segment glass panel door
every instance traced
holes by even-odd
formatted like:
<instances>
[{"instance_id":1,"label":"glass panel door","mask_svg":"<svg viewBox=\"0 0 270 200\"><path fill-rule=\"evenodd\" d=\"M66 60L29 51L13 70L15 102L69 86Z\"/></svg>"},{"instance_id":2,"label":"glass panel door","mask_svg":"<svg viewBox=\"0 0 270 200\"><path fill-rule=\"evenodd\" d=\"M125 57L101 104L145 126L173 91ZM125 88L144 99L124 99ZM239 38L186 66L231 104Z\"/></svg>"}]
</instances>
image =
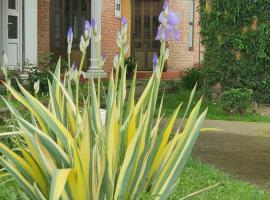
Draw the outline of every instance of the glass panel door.
<instances>
[{"instance_id":1,"label":"glass panel door","mask_svg":"<svg viewBox=\"0 0 270 200\"><path fill-rule=\"evenodd\" d=\"M20 22L20 2L22 1L16 0L8 0L7 5L7 17L6 21L7 25L7 52L9 59L9 64L10 68L18 68L21 64L21 46L20 41L21 43Z\"/></svg>"},{"instance_id":2,"label":"glass panel door","mask_svg":"<svg viewBox=\"0 0 270 200\"><path fill-rule=\"evenodd\" d=\"M158 53L160 46L160 42L155 39L157 33L158 25L159 27L158 16L162 9L162 5L163 1L159 0L133 0L132 23L132 52L136 57L138 64L139 70L152 70L152 59L154 52Z\"/></svg>"},{"instance_id":3,"label":"glass panel door","mask_svg":"<svg viewBox=\"0 0 270 200\"><path fill-rule=\"evenodd\" d=\"M67 48L66 35L70 25L73 29L74 36L73 45L73 51L79 51L80 36L82 33L84 28L84 24L85 20L91 20L91 0L54 0L53 5L53 20L52 35L53 41L52 46L55 54L59 54L66 55L66 46Z\"/></svg>"}]
</instances>

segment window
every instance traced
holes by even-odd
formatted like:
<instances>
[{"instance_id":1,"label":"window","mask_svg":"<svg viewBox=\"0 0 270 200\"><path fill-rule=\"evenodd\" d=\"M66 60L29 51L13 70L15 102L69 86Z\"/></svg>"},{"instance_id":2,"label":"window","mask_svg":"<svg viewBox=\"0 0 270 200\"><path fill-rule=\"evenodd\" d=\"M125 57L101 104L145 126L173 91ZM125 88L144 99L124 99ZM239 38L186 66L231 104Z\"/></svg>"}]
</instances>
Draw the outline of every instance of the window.
<instances>
[{"instance_id":1,"label":"window","mask_svg":"<svg viewBox=\"0 0 270 200\"><path fill-rule=\"evenodd\" d=\"M8 0L8 9L16 10L16 0Z\"/></svg>"},{"instance_id":2,"label":"window","mask_svg":"<svg viewBox=\"0 0 270 200\"><path fill-rule=\"evenodd\" d=\"M194 10L195 5L194 4L194 0L190 0L189 7L189 31L188 40L189 50L193 50L194 46L194 12L195 8Z\"/></svg>"},{"instance_id":3,"label":"window","mask_svg":"<svg viewBox=\"0 0 270 200\"><path fill-rule=\"evenodd\" d=\"M132 3L132 52L135 56L137 60L139 70L153 70L153 57L154 53L159 53L160 43L156 38L155 40L157 32L159 24L160 24L158 19L159 15L162 10L164 0L133 0Z\"/></svg>"},{"instance_id":4,"label":"window","mask_svg":"<svg viewBox=\"0 0 270 200\"><path fill-rule=\"evenodd\" d=\"M91 0L54 0L52 4L53 8L52 22L52 43L51 45L53 49L54 53L65 55L66 53L66 45L67 47L66 36L69 25L73 28L74 37L73 42L73 50L78 50L79 48L80 36L84 29L85 20L91 20Z\"/></svg>"},{"instance_id":5,"label":"window","mask_svg":"<svg viewBox=\"0 0 270 200\"><path fill-rule=\"evenodd\" d=\"M121 16L121 0L115 0L115 17L116 17L120 18Z\"/></svg>"},{"instance_id":6,"label":"window","mask_svg":"<svg viewBox=\"0 0 270 200\"><path fill-rule=\"evenodd\" d=\"M18 16L13 16L9 15L8 18L8 38L11 39L18 39Z\"/></svg>"}]
</instances>

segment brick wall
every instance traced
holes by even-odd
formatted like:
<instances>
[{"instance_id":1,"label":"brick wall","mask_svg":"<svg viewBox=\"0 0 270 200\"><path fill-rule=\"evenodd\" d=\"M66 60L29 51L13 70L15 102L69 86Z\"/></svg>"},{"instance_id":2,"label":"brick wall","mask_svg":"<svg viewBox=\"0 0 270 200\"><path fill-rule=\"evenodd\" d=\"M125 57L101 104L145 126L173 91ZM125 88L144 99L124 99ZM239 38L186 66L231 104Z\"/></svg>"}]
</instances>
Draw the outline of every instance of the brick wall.
<instances>
[{"instance_id":1,"label":"brick wall","mask_svg":"<svg viewBox=\"0 0 270 200\"><path fill-rule=\"evenodd\" d=\"M38 53L39 55L50 51L50 0L38 0Z\"/></svg>"},{"instance_id":2,"label":"brick wall","mask_svg":"<svg viewBox=\"0 0 270 200\"><path fill-rule=\"evenodd\" d=\"M119 52L119 50L116 44L116 35L118 30L120 29L121 21L120 19L115 17L114 9L115 7L114 2L116 1L112 0L104 0L102 1L101 10L101 22L102 42L102 54L105 56L106 60L104 68L107 70L111 68L112 66L113 59L115 55L115 54Z\"/></svg>"},{"instance_id":3,"label":"brick wall","mask_svg":"<svg viewBox=\"0 0 270 200\"><path fill-rule=\"evenodd\" d=\"M188 42L189 24L189 0L170 0L169 3L171 10L177 13L180 18L180 23L179 27L180 33L180 41L170 41L168 45L170 49L170 56L167 64L168 66L168 71L181 71L188 67L195 66L193 65L198 64L201 56L200 53L200 38L199 15L198 8L199 4L199 0L195 0L195 5L194 28L194 47L192 51L189 50Z\"/></svg>"},{"instance_id":4,"label":"brick wall","mask_svg":"<svg viewBox=\"0 0 270 200\"><path fill-rule=\"evenodd\" d=\"M199 63L199 58L203 56L200 55L199 42L199 34L200 30L199 23L199 12L196 12L195 11L194 31L194 47L193 51L190 51L188 45L189 17L189 0L170 0L169 2L171 10L177 13L180 18L180 24L179 28L180 32L180 41L169 42L170 53L170 57L167 64L168 68L168 71L181 71L188 67L192 66ZM109 70L112 66L112 62L115 54L119 52L119 50L116 44L116 36L117 32L120 28L121 20L115 17L114 9L115 5L114 6L115 0L102 0L101 11L101 21L102 43L102 55L106 57L105 70ZM50 6L50 0L38 0L38 51L39 55L50 51ZM200 0L195 0L195 7L196 11Z\"/></svg>"}]
</instances>

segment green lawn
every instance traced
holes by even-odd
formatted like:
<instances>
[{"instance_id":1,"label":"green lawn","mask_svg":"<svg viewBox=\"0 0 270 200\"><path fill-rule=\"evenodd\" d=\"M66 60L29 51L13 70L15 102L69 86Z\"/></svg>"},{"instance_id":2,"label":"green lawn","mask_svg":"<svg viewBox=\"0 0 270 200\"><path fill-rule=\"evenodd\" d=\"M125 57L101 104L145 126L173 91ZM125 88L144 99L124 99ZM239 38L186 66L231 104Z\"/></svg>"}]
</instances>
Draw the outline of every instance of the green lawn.
<instances>
[{"instance_id":1,"label":"green lawn","mask_svg":"<svg viewBox=\"0 0 270 200\"><path fill-rule=\"evenodd\" d=\"M171 197L172 200L177 200L186 195L215 184L220 182L223 183L223 186L219 186L212 190L196 197L191 199L210 200L217 200L215 199L224 200L265 200L270 198L269 194L262 190L250 184L233 178L211 166L203 164L196 160L191 159L188 163L185 169L180 177L180 183L177 188L175 193Z\"/></svg>"},{"instance_id":2,"label":"green lawn","mask_svg":"<svg viewBox=\"0 0 270 200\"><path fill-rule=\"evenodd\" d=\"M182 197L186 195L199 190L215 184L222 182L223 186L219 186L207 192L192 198L194 200L198 199L203 200L244 200L266 200L270 198L269 194L258 188L250 184L235 179L225 174L210 166L201 163L201 162L191 159L188 163L180 177L180 182L174 194L169 198L172 200L178 200ZM11 182L5 185L0 186L0 200L23 200L25 195L21 191L18 187L15 182ZM149 199L149 197L143 196L142 200L143 199Z\"/></svg>"},{"instance_id":3,"label":"green lawn","mask_svg":"<svg viewBox=\"0 0 270 200\"><path fill-rule=\"evenodd\" d=\"M0 186L0 199L3 200L29 200L25 194L21 191L17 184L13 181L12 181Z\"/></svg>"},{"instance_id":4,"label":"green lawn","mask_svg":"<svg viewBox=\"0 0 270 200\"><path fill-rule=\"evenodd\" d=\"M202 106L202 110L208 107L208 111L207 118L210 119L221 120L240 121L261 122L270 122L270 117L268 116L263 116L257 113L253 113L250 109L245 115L236 114L232 115L226 113L223 109L221 105L217 103L213 103L204 98L203 101ZM163 111L165 112L165 116L170 116L171 114L178 105L182 102L183 102L182 110L179 115L183 115L184 112L189 99L190 93L190 92L191 91L179 88L174 92L166 92L164 96L164 102ZM193 106L197 102L202 95L202 91L197 91L194 98L193 102ZM160 95L159 98L160 100L162 95Z\"/></svg>"}]
</instances>

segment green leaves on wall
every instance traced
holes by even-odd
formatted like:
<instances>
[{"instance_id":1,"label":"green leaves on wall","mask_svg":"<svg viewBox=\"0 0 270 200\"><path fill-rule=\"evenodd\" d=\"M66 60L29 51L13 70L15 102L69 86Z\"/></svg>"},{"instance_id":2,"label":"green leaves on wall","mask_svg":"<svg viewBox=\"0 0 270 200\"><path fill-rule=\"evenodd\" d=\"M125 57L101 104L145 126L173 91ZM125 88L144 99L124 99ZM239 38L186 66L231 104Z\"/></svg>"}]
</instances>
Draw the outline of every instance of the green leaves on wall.
<instances>
[{"instance_id":1,"label":"green leaves on wall","mask_svg":"<svg viewBox=\"0 0 270 200\"><path fill-rule=\"evenodd\" d=\"M270 0L235 0L231 1L217 0L200 0L200 19L202 42L205 47L204 65L205 85L210 86L219 82L226 88L234 88L245 87L253 90L253 97L260 102L270 102L270 10Z\"/></svg>"}]
</instances>

